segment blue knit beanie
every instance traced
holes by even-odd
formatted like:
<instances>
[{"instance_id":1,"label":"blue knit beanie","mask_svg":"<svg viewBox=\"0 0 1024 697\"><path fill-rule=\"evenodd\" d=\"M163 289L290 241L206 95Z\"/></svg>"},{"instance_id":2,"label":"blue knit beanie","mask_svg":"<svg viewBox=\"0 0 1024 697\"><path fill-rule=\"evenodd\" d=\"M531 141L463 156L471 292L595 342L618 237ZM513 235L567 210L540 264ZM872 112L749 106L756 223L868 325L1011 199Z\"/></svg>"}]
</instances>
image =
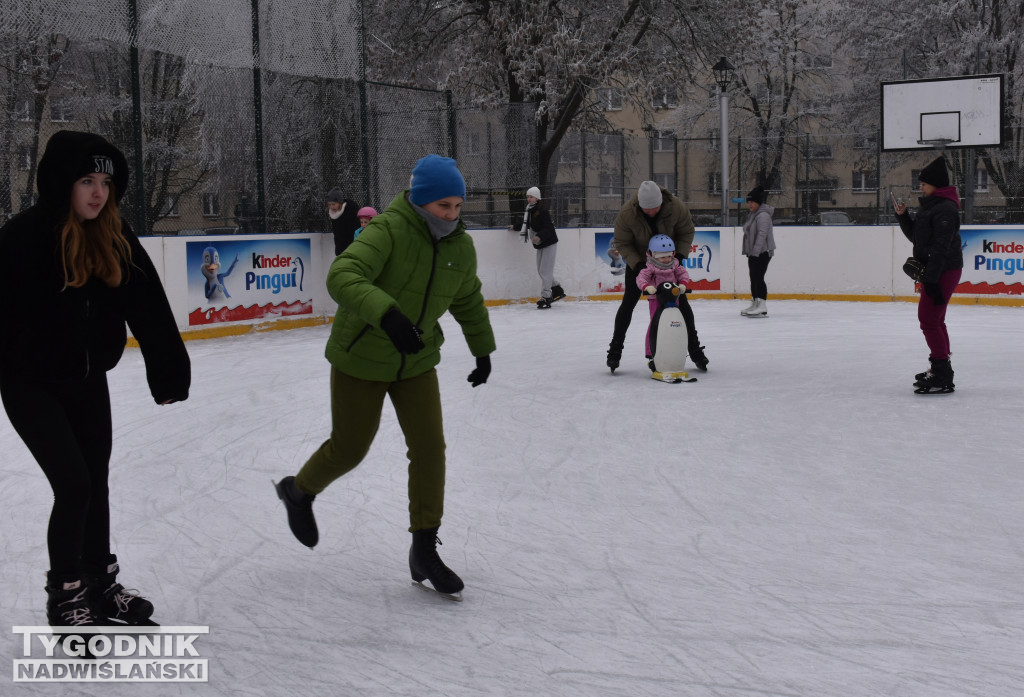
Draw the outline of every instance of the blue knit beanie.
<instances>
[{"instance_id":1,"label":"blue knit beanie","mask_svg":"<svg viewBox=\"0 0 1024 697\"><path fill-rule=\"evenodd\" d=\"M420 159L413 170L410 185L410 202L420 206L451 196L456 196L465 199L466 187L464 179L458 168L455 160L434 154L430 154Z\"/></svg>"}]
</instances>

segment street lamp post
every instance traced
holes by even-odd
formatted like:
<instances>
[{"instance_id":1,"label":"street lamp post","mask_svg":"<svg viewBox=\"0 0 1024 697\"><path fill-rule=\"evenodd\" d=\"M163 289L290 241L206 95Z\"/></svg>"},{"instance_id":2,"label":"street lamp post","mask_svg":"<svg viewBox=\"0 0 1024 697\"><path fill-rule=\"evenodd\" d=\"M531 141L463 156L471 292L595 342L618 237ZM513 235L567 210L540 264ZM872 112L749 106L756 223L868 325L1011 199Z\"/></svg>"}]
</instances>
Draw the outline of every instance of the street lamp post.
<instances>
[{"instance_id":1,"label":"street lamp post","mask_svg":"<svg viewBox=\"0 0 1024 697\"><path fill-rule=\"evenodd\" d=\"M728 134L728 101L727 90L733 75L734 67L725 57L721 57L719 61L712 68L717 83L720 88L720 108L721 114L720 137L721 163L720 183L721 195L721 224L724 226L728 224L728 212L729 200L728 193L729 171Z\"/></svg>"}]
</instances>

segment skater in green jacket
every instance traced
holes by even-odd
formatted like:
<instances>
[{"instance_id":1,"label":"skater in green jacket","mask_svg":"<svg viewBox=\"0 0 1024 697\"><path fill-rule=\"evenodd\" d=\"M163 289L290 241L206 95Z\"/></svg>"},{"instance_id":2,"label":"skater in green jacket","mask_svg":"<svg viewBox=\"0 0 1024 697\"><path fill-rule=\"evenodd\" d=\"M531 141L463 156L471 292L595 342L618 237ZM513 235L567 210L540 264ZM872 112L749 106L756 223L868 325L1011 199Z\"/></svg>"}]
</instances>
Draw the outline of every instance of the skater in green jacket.
<instances>
[{"instance_id":1,"label":"skater in green jacket","mask_svg":"<svg viewBox=\"0 0 1024 697\"><path fill-rule=\"evenodd\" d=\"M447 311L458 321L477 365L467 380L475 387L487 381L495 341L481 291L474 245L459 217L465 197L465 183L453 159L428 154L416 164L409 189L397 195L385 211L371 221L351 246L332 263L327 280L329 294L339 305L325 353L331 365L332 433L295 476L284 477L276 488L286 507L291 530L302 543L313 548L319 539L312 507L313 500L338 478L355 468L365 457L377 431L385 396L390 398L406 440L409 458L410 566L413 581L429 580L437 592L454 596L464 588L461 579L441 562L435 547L444 506L445 452L440 395L436 370L444 337L437 320Z\"/></svg>"}]
</instances>

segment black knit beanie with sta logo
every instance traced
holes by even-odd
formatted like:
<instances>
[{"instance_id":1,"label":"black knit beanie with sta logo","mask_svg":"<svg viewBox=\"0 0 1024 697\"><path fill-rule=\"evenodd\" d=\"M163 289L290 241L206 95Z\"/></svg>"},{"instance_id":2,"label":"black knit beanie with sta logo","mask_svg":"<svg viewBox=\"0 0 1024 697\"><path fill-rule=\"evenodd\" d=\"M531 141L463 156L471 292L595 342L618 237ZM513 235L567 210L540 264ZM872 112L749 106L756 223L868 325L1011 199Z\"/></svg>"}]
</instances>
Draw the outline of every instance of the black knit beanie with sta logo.
<instances>
[{"instance_id":1,"label":"black knit beanie with sta logo","mask_svg":"<svg viewBox=\"0 0 1024 697\"><path fill-rule=\"evenodd\" d=\"M73 131L59 131L49 138L37 171L37 186L41 203L59 209L69 207L72 187L76 181L91 174L109 174L113 180L117 203L121 200L126 190L129 178L127 160L119 149L101 136L92 133Z\"/></svg>"}]
</instances>

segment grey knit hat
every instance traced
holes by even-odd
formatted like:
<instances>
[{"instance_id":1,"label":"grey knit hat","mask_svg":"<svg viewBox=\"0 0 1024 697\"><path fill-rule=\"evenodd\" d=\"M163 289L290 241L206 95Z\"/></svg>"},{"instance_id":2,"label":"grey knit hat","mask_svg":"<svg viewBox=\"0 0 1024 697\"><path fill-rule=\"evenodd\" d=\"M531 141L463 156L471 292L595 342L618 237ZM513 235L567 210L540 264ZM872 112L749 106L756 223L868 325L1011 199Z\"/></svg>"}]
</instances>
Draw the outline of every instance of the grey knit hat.
<instances>
[{"instance_id":1,"label":"grey knit hat","mask_svg":"<svg viewBox=\"0 0 1024 697\"><path fill-rule=\"evenodd\" d=\"M663 201L663 196L660 188L655 182L647 180L641 183L638 190L638 202L641 209L650 209L659 207Z\"/></svg>"},{"instance_id":2,"label":"grey knit hat","mask_svg":"<svg viewBox=\"0 0 1024 697\"><path fill-rule=\"evenodd\" d=\"M333 187L328 193L326 197L326 202L331 202L342 203L344 199L342 191L339 187Z\"/></svg>"}]
</instances>

